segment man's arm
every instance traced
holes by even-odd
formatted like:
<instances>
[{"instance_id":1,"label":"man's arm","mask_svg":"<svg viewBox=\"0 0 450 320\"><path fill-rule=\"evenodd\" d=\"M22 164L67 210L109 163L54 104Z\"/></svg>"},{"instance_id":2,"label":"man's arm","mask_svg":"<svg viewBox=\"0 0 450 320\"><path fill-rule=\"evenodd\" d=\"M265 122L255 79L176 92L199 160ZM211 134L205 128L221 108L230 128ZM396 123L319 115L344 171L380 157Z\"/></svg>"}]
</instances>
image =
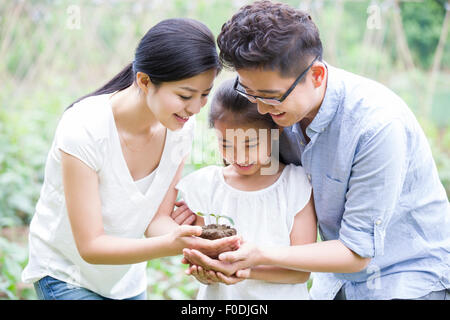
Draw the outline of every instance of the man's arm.
<instances>
[{"instance_id":1,"label":"man's arm","mask_svg":"<svg viewBox=\"0 0 450 320\"><path fill-rule=\"evenodd\" d=\"M390 220L402 189L406 160L406 138L403 126L400 121L395 120L385 125L368 131L361 143L359 150L355 157L346 198L345 210L341 224L339 239L298 246L278 248L259 248L250 244L245 244L237 251L224 253L218 256L221 261L213 261L193 250L184 250L185 257L192 263L202 265L204 268L218 270L226 274L232 274L237 270L251 267L259 264L272 265L310 272L355 273L366 268L371 258L383 253L384 243L384 231Z\"/></svg>"}]
</instances>

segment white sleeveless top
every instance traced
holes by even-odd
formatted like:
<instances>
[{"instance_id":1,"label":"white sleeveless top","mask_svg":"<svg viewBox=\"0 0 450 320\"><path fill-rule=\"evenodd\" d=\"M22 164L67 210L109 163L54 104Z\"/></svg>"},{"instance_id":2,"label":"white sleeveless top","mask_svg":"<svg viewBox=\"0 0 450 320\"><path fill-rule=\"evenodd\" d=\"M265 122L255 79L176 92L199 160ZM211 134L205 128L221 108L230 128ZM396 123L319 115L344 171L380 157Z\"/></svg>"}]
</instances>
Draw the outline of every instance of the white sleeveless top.
<instances>
[{"instance_id":1,"label":"white sleeveless top","mask_svg":"<svg viewBox=\"0 0 450 320\"><path fill-rule=\"evenodd\" d=\"M167 130L163 152L159 165L145 181L133 181L122 152L108 94L85 98L63 113L56 130L55 137L46 161L45 176L36 210L30 225L29 244L29 262L22 274L22 281L30 283L48 275L71 284L89 289L105 297L116 299L122 299L136 296L147 288L146 271L146 262L128 265L101 265L89 264L82 259L76 247L68 218L63 187L60 149L76 157L97 172L99 180L99 190L102 204L101 211L105 234L127 238L142 238L146 229L163 199L183 158L190 152L194 134L195 120L194 116L178 131Z\"/></svg>"},{"instance_id":2,"label":"white sleeveless top","mask_svg":"<svg viewBox=\"0 0 450 320\"><path fill-rule=\"evenodd\" d=\"M311 186L303 168L290 164L285 167L282 173L275 183L268 187L257 191L242 191L234 188L225 182L223 174L223 167L215 166L208 166L192 173L183 178L176 186L185 202L192 211L213 214L227 215L233 219L238 234L243 236L244 240L263 246L290 246L290 236L295 215L303 209L310 199L311 191ZM233 285L219 284L201 285L197 298L202 299L225 300L232 299L265 300L281 299L285 300L294 299L309 299L306 283L294 284L284 284L248 279ZM205 217L205 224L215 223L215 218ZM229 224L228 220L224 219L219 221L220 224Z\"/></svg>"}]
</instances>

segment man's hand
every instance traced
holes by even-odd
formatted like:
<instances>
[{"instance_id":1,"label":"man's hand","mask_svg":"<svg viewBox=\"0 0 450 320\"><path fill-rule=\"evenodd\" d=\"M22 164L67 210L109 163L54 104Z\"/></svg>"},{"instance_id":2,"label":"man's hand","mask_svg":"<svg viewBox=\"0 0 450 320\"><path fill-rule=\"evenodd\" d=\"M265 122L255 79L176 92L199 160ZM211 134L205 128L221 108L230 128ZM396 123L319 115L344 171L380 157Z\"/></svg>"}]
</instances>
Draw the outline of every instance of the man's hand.
<instances>
[{"instance_id":1,"label":"man's hand","mask_svg":"<svg viewBox=\"0 0 450 320\"><path fill-rule=\"evenodd\" d=\"M242 269L251 267L256 265L261 264L261 255L262 257L261 251L257 246L248 242L244 242L241 238L241 244L238 250L234 251L226 252L220 254L218 258L221 261L232 264L238 263L243 267Z\"/></svg>"},{"instance_id":2,"label":"man's hand","mask_svg":"<svg viewBox=\"0 0 450 320\"><path fill-rule=\"evenodd\" d=\"M195 213L190 210L184 201L179 201L174 203L177 208L170 215L170 216L177 224L181 225L185 224L187 225L191 225L196 222L196 217Z\"/></svg>"}]
</instances>

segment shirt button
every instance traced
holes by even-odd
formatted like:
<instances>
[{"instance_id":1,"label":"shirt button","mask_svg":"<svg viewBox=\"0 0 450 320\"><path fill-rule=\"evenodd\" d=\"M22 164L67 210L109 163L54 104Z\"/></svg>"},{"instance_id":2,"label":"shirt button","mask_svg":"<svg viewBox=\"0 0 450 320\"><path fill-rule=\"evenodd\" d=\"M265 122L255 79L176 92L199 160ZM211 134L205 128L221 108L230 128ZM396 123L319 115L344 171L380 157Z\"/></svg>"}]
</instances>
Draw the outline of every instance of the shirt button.
<instances>
[{"instance_id":1,"label":"shirt button","mask_svg":"<svg viewBox=\"0 0 450 320\"><path fill-rule=\"evenodd\" d=\"M378 220L377 219L375 223L378 227L382 222L382 221L383 220L379 219Z\"/></svg>"}]
</instances>

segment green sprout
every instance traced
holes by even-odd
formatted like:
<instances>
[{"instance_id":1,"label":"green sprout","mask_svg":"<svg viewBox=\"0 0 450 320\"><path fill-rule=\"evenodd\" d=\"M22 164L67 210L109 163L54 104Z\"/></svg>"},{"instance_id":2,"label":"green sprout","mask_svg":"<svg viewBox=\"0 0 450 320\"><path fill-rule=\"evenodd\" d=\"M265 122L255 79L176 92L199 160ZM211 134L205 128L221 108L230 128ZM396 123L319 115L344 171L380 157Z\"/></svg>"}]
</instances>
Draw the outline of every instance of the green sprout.
<instances>
[{"instance_id":1,"label":"green sprout","mask_svg":"<svg viewBox=\"0 0 450 320\"><path fill-rule=\"evenodd\" d=\"M216 224L219 225L219 219L222 218L228 219L231 224L234 225L234 223L233 219L227 216L223 215L209 214L205 214L200 212L196 212L195 214L201 217L210 216L214 217L216 220Z\"/></svg>"}]
</instances>

